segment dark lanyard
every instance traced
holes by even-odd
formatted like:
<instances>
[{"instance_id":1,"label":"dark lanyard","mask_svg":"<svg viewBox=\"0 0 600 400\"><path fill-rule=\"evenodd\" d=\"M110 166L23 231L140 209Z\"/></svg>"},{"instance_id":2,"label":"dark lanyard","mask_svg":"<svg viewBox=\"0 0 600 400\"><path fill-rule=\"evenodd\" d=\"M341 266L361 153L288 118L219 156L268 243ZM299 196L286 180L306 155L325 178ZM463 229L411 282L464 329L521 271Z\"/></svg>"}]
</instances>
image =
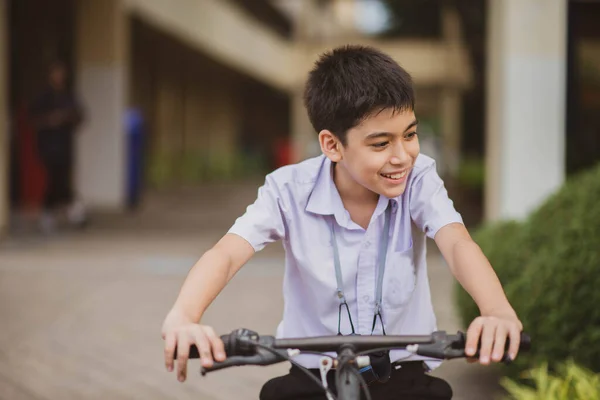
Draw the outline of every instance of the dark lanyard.
<instances>
[{"instance_id":1,"label":"dark lanyard","mask_svg":"<svg viewBox=\"0 0 600 400\"><path fill-rule=\"evenodd\" d=\"M389 228L391 217L391 208L389 203L385 211L385 219L384 226L380 243L378 261L378 276L375 294L375 313L373 319L372 334L376 324L377 317L379 317L382 327L383 334L386 335L381 313L382 309L382 289L386 258L389 240ZM342 307L346 308L350 324L352 330L352 334L356 334L349 309L343 290L343 284L340 260L336 237L334 224L332 222L331 230L337 286L337 294L340 301L338 317L338 335L341 335L341 317Z\"/></svg>"}]
</instances>

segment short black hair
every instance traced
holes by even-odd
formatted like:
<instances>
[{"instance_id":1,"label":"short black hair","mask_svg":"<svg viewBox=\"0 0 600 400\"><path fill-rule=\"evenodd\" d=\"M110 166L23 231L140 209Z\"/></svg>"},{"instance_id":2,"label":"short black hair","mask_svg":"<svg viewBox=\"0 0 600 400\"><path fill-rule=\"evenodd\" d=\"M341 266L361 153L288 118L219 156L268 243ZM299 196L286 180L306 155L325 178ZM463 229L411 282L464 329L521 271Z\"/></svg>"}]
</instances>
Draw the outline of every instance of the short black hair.
<instances>
[{"instance_id":1,"label":"short black hair","mask_svg":"<svg viewBox=\"0 0 600 400\"><path fill-rule=\"evenodd\" d=\"M372 47L359 45L346 45L324 53L318 60L309 74L304 93L304 103L311 123L316 132L326 129L335 134L345 146L347 131L361 123L365 118L387 109L398 111L414 110L414 92L411 75L388 55Z\"/></svg>"}]
</instances>

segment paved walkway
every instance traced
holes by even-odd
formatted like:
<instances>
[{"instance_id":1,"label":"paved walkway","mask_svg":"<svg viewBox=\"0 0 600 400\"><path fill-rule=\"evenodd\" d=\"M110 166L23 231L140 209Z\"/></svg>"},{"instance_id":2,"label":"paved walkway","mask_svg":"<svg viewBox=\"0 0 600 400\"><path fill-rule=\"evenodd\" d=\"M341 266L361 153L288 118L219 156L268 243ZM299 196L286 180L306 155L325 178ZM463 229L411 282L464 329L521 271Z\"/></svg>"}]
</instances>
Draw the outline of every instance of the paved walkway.
<instances>
[{"instance_id":1,"label":"paved walkway","mask_svg":"<svg viewBox=\"0 0 600 400\"><path fill-rule=\"evenodd\" d=\"M92 227L83 234L65 233L49 239L22 233L0 245L0 400L49 399L201 399L205 400L256 399L262 383L276 374L282 374L289 368L287 364L268 367L250 367L227 370L202 378L194 372L200 367L197 361L192 364L188 381L182 384L164 369L162 358L161 324L189 268L203 251L209 248L255 196L255 186L249 184L242 186L218 186L178 191L177 196L155 194L136 215L99 215ZM272 245L259 254L236 276L207 313L205 321L222 334L238 327L246 327L265 333L274 332L282 312L282 251L279 245ZM490 399L497 386L494 370L459 360L443 364L435 373L449 380L455 391L455 399ZM430 257L430 276L440 328L455 332L459 328L451 299L452 279L437 253L432 251Z\"/></svg>"}]
</instances>

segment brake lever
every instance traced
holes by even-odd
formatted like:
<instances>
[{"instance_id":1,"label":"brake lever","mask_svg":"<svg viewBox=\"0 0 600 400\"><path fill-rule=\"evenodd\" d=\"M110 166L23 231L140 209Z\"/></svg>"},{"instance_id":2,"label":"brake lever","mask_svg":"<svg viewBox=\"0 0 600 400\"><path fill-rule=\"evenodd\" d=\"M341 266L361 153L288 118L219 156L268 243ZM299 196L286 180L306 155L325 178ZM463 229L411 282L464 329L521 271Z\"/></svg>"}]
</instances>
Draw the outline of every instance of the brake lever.
<instances>
[{"instance_id":1,"label":"brake lever","mask_svg":"<svg viewBox=\"0 0 600 400\"><path fill-rule=\"evenodd\" d=\"M413 351L417 354L425 357L451 359L456 358L465 357L464 347L465 335L461 332L455 335L449 335L444 331L437 331L432 334L433 344L421 345L416 346Z\"/></svg>"},{"instance_id":2,"label":"brake lever","mask_svg":"<svg viewBox=\"0 0 600 400\"><path fill-rule=\"evenodd\" d=\"M204 377L207 373L231 367L240 366L251 365L266 366L287 360L287 352L284 350L277 350L269 351L262 348L256 348L256 354L249 356L235 356L227 357L225 361L221 362L214 362L212 367L201 367L200 372Z\"/></svg>"},{"instance_id":3,"label":"brake lever","mask_svg":"<svg viewBox=\"0 0 600 400\"><path fill-rule=\"evenodd\" d=\"M457 334L448 334L444 331L438 331L433 333L434 344L420 345L417 350L417 354L428 357L436 358L440 359L441 358L448 360L459 358L466 358L467 356L465 352L466 336L463 332L457 332ZM505 361L506 359L511 360L506 353L502 360ZM479 350L473 357L474 358L478 358L479 354Z\"/></svg>"}]
</instances>

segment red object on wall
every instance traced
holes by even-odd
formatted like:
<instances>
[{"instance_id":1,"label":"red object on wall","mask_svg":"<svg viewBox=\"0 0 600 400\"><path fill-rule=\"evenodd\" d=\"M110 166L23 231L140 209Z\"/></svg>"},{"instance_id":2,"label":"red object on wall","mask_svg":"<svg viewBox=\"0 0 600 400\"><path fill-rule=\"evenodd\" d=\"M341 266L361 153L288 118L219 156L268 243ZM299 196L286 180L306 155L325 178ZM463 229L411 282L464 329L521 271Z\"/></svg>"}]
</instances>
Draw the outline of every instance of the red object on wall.
<instances>
[{"instance_id":1,"label":"red object on wall","mask_svg":"<svg viewBox=\"0 0 600 400\"><path fill-rule=\"evenodd\" d=\"M276 168L291 164L291 160L292 152L290 140L287 138L278 138L275 142L274 148Z\"/></svg>"},{"instance_id":2,"label":"red object on wall","mask_svg":"<svg viewBox=\"0 0 600 400\"><path fill-rule=\"evenodd\" d=\"M29 118L27 111L27 107L22 105L18 108L16 119L16 126L18 149L18 158L20 198L20 208L31 209L38 209L42 205L46 182L46 177L45 170L38 156L35 132Z\"/></svg>"}]
</instances>

